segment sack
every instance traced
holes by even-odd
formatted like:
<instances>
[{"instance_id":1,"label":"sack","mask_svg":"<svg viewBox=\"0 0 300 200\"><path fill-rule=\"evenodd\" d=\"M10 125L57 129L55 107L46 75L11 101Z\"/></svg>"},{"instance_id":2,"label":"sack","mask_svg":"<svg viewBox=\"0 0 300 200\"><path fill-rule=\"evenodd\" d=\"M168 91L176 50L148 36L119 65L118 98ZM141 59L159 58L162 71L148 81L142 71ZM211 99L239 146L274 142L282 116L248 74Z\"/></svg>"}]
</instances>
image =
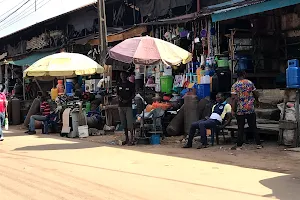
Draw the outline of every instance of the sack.
<instances>
[{"instance_id":1,"label":"sack","mask_svg":"<svg viewBox=\"0 0 300 200\"><path fill-rule=\"evenodd\" d=\"M5 130L8 130L9 125L8 120L8 118L5 118Z\"/></svg>"}]
</instances>

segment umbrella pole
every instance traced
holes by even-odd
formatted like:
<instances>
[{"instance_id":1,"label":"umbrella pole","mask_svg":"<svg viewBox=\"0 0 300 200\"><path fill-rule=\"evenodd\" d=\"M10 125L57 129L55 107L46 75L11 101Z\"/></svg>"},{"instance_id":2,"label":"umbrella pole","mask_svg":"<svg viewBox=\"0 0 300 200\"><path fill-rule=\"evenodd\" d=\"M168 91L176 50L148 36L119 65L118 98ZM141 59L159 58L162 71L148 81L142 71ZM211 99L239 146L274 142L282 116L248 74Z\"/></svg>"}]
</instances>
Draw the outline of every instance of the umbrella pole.
<instances>
[{"instance_id":1,"label":"umbrella pole","mask_svg":"<svg viewBox=\"0 0 300 200\"><path fill-rule=\"evenodd\" d=\"M40 91L42 91L42 89L36 78L32 79L35 81Z\"/></svg>"},{"instance_id":2,"label":"umbrella pole","mask_svg":"<svg viewBox=\"0 0 300 200\"><path fill-rule=\"evenodd\" d=\"M143 106L143 117L142 115L143 119L142 130L142 135L143 133L142 137L146 138L145 130L144 126L145 122L145 107L146 109L145 104L146 101L145 100L146 94L146 90L145 92L146 88L146 82L145 84L146 79L146 72L147 68L145 65L144 70L144 79L143 94L144 101Z\"/></svg>"},{"instance_id":3,"label":"umbrella pole","mask_svg":"<svg viewBox=\"0 0 300 200\"><path fill-rule=\"evenodd\" d=\"M25 101L26 100L26 96L25 85L25 78L26 77L22 76L23 78L22 83L23 81L23 100ZM22 66L22 74L24 72L25 68L26 67ZM1 78L1 80L2 80L2 79Z\"/></svg>"},{"instance_id":4,"label":"umbrella pole","mask_svg":"<svg viewBox=\"0 0 300 200\"><path fill-rule=\"evenodd\" d=\"M66 95L66 77L64 75L64 89L65 87L64 92Z\"/></svg>"}]
</instances>

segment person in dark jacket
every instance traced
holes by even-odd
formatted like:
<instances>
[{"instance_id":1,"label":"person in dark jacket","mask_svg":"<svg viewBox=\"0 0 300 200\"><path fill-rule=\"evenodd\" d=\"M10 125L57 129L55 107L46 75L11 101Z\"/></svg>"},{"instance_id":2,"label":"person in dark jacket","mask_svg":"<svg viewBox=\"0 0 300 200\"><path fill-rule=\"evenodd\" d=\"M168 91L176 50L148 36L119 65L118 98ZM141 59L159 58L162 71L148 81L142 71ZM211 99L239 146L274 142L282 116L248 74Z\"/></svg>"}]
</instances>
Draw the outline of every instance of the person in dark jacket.
<instances>
[{"instance_id":1,"label":"person in dark jacket","mask_svg":"<svg viewBox=\"0 0 300 200\"><path fill-rule=\"evenodd\" d=\"M119 112L121 123L124 129L126 138L122 145L129 144L127 145L132 145L133 143L133 119L132 100L135 95L135 85L128 80L128 77L126 72L121 72L120 76L122 81L118 84L117 89L117 93L119 100L118 102L119 106ZM129 136L129 132L131 133Z\"/></svg>"}]
</instances>

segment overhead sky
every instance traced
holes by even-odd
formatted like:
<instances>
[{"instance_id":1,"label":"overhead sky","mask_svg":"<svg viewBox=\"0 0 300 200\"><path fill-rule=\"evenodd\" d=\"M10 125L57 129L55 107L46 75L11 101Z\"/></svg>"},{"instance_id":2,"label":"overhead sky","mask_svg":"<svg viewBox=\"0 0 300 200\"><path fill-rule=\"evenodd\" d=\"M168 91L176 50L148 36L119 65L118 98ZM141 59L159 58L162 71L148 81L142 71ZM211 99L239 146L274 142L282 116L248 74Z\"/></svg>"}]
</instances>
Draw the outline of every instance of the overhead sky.
<instances>
[{"instance_id":1,"label":"overhead sky","mask_svg":"<svg viewBox=\"0 0 300 200\"><path fill-rule=\"evenodd\" d=\"M0 38L1 38L38 23L46 20L60 15L90 4L96 2L96 0L0 0Z\"/></svg>"}]
</instances>

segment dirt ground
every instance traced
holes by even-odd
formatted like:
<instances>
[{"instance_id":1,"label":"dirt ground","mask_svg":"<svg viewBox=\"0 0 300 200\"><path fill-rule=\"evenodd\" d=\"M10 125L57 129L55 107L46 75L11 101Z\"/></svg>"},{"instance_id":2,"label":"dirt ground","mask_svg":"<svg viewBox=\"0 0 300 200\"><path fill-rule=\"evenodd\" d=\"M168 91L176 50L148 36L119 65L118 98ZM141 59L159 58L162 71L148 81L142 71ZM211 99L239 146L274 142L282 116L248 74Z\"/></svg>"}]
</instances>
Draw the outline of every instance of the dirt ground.
<instances>
[{"instance_id":1,"label":"dirt ground","mask_svg":"<svg viewBox=\"0 0 300 200\"><path fill-rule=\"evenodd\" d=\"M248 144L243 146L243 151L233 151L230 149L234 144L223 144L212 146L206 149L196 149L197 144L191 149L182 149L183 144L181 142L184 136L179 136L177 137L167 137L163 140L161 145L156 146L148 145L139 145L135 147L130 147L136 149L137 147L139 151L164 155L174 156L179 157L197 160L207 161L233 165L250 168L257 169L286 173L291 173L300 177L300 153L289 151L289 147L280 146L275 142L264 142L264 149L257 150L255 145ZM114 134L98 136L94 136L82 139L82 140L99 143L103 143L114 146L118 146L118 141L124 139L122 132L118 132Z\"/></svg>"},{"instance_id":2,"label":"dirt ground","mask_svg":"<svg viewBox=\"0 0 300 200\"><path fill-rule=\"evenodd\" d=\"M119 146L117 141L122 138L122 133L117 133L113 135L95 136L84 139L76 139L62 138L57 134L45 135L39 134L31 136L25 135L20 127L10 127L9 131L5 133L5 141L0 144L0 200L9 200L39 199L48 200L58 199L87 200L126 200L147 200L160 199L165 200L190 199L194 200L207 199L255 200L266 199L298 200L300 183L300 153L287 151L284 147L280 147L273 143L266 143L264 149L258 150L251 145L246 145L243 151L230 151L231 145L221 145L199 150L195 149L182 149L180 142L181 137L166 138L161 145Z\"/></svg>"}]
</instances>

